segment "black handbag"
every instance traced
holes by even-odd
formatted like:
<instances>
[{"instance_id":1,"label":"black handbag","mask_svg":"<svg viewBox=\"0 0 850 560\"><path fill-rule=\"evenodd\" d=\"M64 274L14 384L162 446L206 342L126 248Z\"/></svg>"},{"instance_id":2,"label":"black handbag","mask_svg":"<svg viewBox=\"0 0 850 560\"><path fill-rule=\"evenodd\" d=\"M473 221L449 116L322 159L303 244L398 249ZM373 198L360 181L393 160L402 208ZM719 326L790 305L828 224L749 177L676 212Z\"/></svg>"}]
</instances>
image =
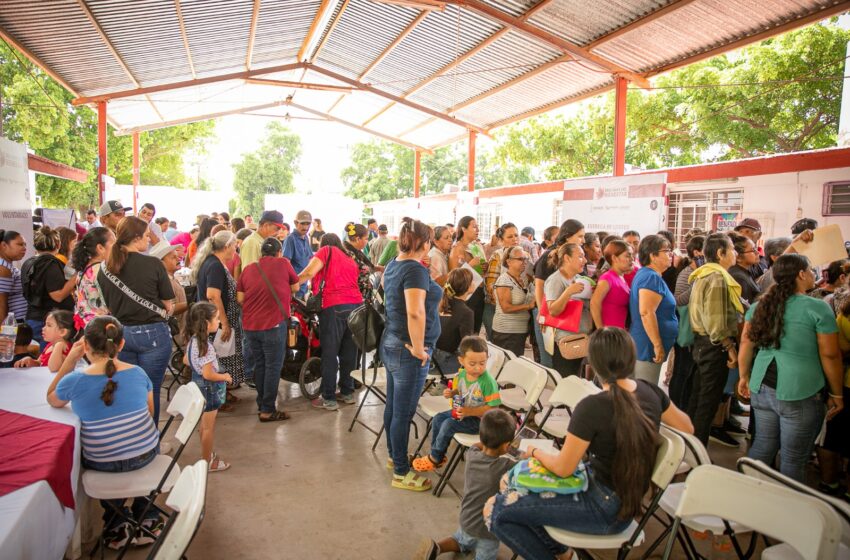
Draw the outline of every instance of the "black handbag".
<instances>
[{"instance_id":1,"label":"black handbag","mask_svg":"<svg viewBox=\"0 0 850 560\"><path fill-rule=\"evenodd\" d=\"M330 266L332 254L332 247L329 247L327 262L325 268L324 266L325 272L317 293L308 295L308 297L305 303L305 308L308 314L321 314L323 302L322 295L326 280L330 272Z\"/></svg>"},{"instance_id":2,"label":"black handbag","mask_svg":"<svg viewBox=\"0 0 850 560\"><path fill-rule=\"evenodd\" d=\"M371 352L377 348L384 330L385 324L384 318L373 305L366 303L352 310L348 318L347 323L352 335L354 342L363 353Z\"/></svg>"}]
</instances>

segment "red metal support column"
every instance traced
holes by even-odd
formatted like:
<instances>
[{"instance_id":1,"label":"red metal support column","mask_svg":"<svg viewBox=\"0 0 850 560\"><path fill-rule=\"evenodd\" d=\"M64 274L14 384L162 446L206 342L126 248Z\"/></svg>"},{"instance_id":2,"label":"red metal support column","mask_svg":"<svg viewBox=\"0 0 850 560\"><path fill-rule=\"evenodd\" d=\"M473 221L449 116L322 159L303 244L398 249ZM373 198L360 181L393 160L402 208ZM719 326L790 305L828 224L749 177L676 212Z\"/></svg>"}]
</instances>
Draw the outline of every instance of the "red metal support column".
<instances>
[{"instance_id":1,"label":"red metal support column","mask_svg":"<svg viewBox=\"0 0 850 560\"><path fill-rule=\"evenodd\" d=\"M414 152L415 156L414 161L414 198L419 198L421 189L421 150L415 150Z\"/></svg>"},{"instance_id":2,"label":"red metal support column","mask_svg":"<svg viewBox=\"0 0 850 560\"><path fill-rule=\"evenodd\" d=\"M97 179L99 192L99 199L101 205L104 202L105 188L104 178L107 173L107 104L105 100L97 103L98 115L98 175Z\"/></svg>"},{"instance_id":3,"label":"red metal support column","mask_svg":"<svg viewBox=\"0 0 850 560\"><path fill-rule=\"evenodd\" d=\"M139 185L140 165L139 153L140 137L138 132L134 132L132 135L132 177L133 193L132 191L133 201L132 205L134 214L137 214L137 190Z\"/></svg>"},{"instance_id":4,"label":"red metal support column","mask_svg":"<svg viewBox=\"0 0 850 560\"><path fill-rule=\"evenodd\" d=\"M622 77L617 77L615 89L615 120L614 143L614 161L613 176L623 176L625 172L625 154L627 101L628 81Z\"/></svg>"},{"instance_id":5,"label":"red metal support column","mask_svg":"<svg viewBox=\"0 0 850 560\"><path fill-rule=\"evenodd\" d=\"M473 192L475 189L475 153L477 133L473 130L469 130L468 145L468 191Z\"/></svg>"}]
</instances>

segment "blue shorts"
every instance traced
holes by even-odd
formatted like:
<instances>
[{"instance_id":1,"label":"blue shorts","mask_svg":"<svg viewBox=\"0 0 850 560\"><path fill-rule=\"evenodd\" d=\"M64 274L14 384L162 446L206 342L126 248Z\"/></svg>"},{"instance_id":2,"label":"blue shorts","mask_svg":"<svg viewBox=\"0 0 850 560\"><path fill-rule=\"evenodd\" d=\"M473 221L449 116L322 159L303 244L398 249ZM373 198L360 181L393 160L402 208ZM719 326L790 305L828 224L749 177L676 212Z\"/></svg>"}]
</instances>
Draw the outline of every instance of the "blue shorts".
<instances>
[{"instance_id":1,"label":"blue shorts","mask_svg":"<svg viewBox=\"0 0 850 560\"><path fill-rule=\"evenodd\" d=\"M457 543L462 553L467 554L473 551L475 552L475 560L495 560L497 559L500 542L496 539L490 539L474 537L465 532L462 528L458 528L452 537Z\"/></svg>"},{"instance_id":2,"label":"blue shorts","mask_svg":"<svg viewBox=\"0 0 850 560\"><path fill-rule=\"evenodd\" d=\"M226 401L226 382L212 382L204 380L203 384L196 382L199 386L200 390L204 397L206 402L204 412L217 411Z\"/></svg>"}]
</instances>

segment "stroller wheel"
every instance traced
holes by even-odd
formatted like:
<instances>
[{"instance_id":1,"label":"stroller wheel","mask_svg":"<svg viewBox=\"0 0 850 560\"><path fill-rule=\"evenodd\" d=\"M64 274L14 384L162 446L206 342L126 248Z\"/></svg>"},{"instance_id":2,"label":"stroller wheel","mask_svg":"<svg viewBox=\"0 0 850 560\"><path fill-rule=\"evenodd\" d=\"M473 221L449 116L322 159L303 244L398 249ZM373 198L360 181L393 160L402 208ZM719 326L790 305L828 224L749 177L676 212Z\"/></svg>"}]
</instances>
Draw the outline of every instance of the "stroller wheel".
<instances>
[{"instance_id":1,"label":"stroller wheel","mask_svg":"<svg viewBox=\"0 0 850 560\"><path fill-rule=\"evenodd\" d=\"M303 363L299 377L299 384L302 395L307 399L312 400L319 397L321 393L322 378L321 367L321 358L317 357L311 357Z\"/></svg>"}]
</instances>

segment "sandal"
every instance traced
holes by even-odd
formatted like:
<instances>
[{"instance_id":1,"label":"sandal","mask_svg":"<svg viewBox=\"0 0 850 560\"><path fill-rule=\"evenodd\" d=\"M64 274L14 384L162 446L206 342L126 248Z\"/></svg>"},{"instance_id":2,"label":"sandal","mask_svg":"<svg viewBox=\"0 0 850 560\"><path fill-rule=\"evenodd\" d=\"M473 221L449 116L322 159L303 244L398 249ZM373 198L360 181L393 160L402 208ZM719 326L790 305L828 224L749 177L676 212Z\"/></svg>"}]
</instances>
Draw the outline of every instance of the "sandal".
<instances>
[{"instance_id":1,"label":"sandal","mask_svg":"<svg viewBox=\"0 0 850 560\"><path fill-rule=\"evenodd\" d=\"M418 472L429 472L442 467L446 464L447 460L445 456L439 463L435 463L433 459L429 456L417 458L412 461L412 468Z\"/></svg>"},{"instance_id":2,"label":"sandal","mask_svg":"<svg viewBox=\"0 0 850 560\"><path fill-rule=\"evenodd\" d=\"M393 475L391 486L395 488L420 492L430 490L432 481L410 470L405 476Z\"/></svg>"},{"instance_id":3,"label":"sandal","mask_svg":"<svg viewBox=\"0 0 850 560\"><path fill-rule=\"evenodd\" d=\"M219 407L218 411L224 413L229 413L234 411L235 409L235 405L229 402L225 402Z\"/></svg>"},{"instance_id":4,"label":"sandal","mask_svg":"<svg viewBox=\"0 0 850 560\"><path fill-rule=\"evenodd\" d=\"M231 465L214 455L213 455L212 459L208 468L208 472L220 472L229 469Z\"/></svg>"},{"instance_id":5,"label":"sandal","mask_svg":"<svg viewBox=\"0 0 850 560\"><path fill-rule=\"evenodd\" d=\"M278 410L265 417L260 414L258 416L260 422L269 422L282 421L290 419L291 417L290 415L283 411Z\"/></svg>"}]
</instances>

